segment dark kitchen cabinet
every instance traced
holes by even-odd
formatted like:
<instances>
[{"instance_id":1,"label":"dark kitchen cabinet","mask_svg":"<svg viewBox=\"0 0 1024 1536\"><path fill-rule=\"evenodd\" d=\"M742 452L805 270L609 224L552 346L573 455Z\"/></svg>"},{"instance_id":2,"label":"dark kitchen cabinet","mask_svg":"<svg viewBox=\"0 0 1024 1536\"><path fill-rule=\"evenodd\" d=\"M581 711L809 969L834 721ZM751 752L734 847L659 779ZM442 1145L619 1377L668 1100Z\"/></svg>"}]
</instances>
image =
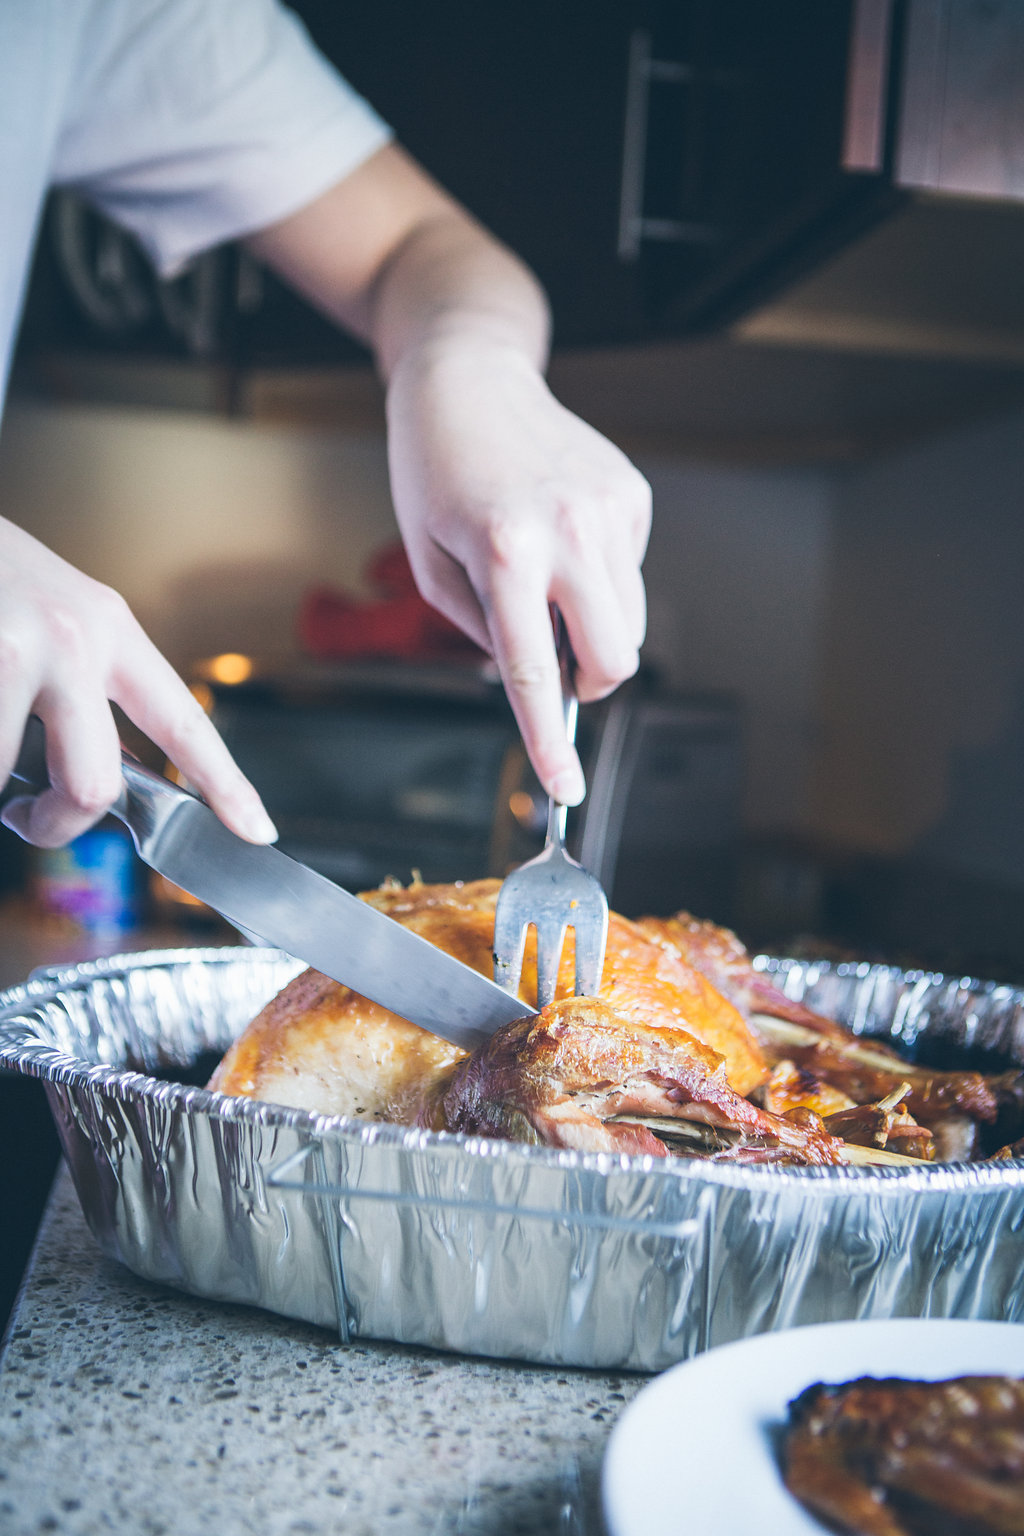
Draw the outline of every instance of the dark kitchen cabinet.
<instances>
[{"instance_id":1,"label":"dark kitchen cabinet","mask_svg":"<svg viewBox=\"0 0 1024 1536\"><path fill-rule=\"evenodd\" d=\"M300 0L299 10L318 43L394 127L400 141L482 221L537 269L550 292L560 341L615 340L635 335L640 321L636 270L617 256L617 228L630 36L650 19L645 0L528 0L482 6L469 0L440 0L424 7L405 0L376 0L372 6L338 6L334 0Z\"/></svg>"},{"instance_id":2,"label":"dark kitchen cabinet","mask_svg":"<svg viewBox=\"0 0 1024 1536\"><path fill-rule=\"evenodd\" d=\"M631 210L624 206L622 240L639 269L645 322L662 334L691 334L721 327L761 302L901 204L905 196L892 184L892 148L902 58L903 15L899 0L778 0L770 5L744 0L661 5L651 34L634 34L631 87L635 100L627 112L627 163L630 125L645 147L636 153ZM871 145L871 155L863 150L855 129L863 128Z\"/></svg>"},{"instance_id":3,"label":"dark kitchen cabinet","mask_svg":"<svg viewBox=\"0 0 1024 1536\"><path fill-rule=\"evenodd\" d=\"M296 8L323 50L394 127L401 142L484 222L532 263L552 296L556 344L615 343L706 329L737 312L819 251L887 209L893 196L883 164L853 173L842 168L851 23L860 7L842 0L526 0L484 7L465 0L377 0L370 6L340 6L336 0L298 0ZM60 198L50 212L30 294L24 333L26 348L64 346L204 357L240 367L345 362L364 354L236 249L213 252L177 283L158 285L131 244L70 199Z\"/></svg>"}]
</instances>

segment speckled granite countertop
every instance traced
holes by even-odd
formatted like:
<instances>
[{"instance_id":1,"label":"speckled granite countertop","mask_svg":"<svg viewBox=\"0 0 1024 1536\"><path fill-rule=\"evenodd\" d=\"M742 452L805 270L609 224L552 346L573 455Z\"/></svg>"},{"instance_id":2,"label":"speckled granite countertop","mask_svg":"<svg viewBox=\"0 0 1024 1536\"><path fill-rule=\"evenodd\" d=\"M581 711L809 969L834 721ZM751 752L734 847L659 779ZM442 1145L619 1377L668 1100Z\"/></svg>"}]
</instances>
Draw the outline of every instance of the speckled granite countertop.
<instances>
[{"instance_id":1,"label":"speckled granite countertop","mask_svg":"<svg viewBox=\"0 0 1024 1536\"><path fill-rule=\"evenodd\" d=\"M101 1255L84 1223L69 1177L60 1172L0 1363L0 1529L5 1535L116 1536L334 1536L600 1536L599 1465L613 1422L647 1377L523 1366L366 1341L343 1348L329 1332L255 1310L194 1299L141 1280Z\"/></svg>"}]
</instances>

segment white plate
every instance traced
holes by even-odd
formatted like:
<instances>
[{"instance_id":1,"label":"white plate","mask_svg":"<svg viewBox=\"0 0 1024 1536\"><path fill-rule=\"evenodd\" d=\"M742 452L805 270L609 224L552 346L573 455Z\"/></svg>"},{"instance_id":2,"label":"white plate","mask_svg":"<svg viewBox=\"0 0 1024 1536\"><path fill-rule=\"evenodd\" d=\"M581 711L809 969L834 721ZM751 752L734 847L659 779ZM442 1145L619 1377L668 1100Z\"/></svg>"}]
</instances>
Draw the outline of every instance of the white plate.
<instances>
[{"instance_id":1,"label":"white plate","mask_svg":"<svg viewBox=\"0 0 1024 1536\"><path fill-rule=\"evenodd\" d=\"M618 1422L609 1441L603 1468L604 1513L610 1536L678 1536L689 1533L758 1531L758 1536L822 1536L823 1529L785 1489L778 1468L773 1435L786 1422L788 1402L816 1381L839 1382L865 1375L937 1379L966 1374L1024 1375L1024 1324L930 1319L897 1319L823 1324L765 1334L721 1346L667 1371L642 1390Z\"/></svg>"}]
</instances>

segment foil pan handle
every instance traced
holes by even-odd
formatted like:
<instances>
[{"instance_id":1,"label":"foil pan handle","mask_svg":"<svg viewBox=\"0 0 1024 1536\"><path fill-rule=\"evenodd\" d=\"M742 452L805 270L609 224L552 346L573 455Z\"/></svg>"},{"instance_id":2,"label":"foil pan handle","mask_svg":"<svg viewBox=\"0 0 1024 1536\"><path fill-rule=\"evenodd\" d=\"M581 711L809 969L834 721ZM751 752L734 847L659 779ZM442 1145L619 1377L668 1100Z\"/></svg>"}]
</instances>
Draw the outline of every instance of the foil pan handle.
<instances>
[{"instance_id":1,"label":"foil pan handle","mask_svg":"<svg viewBox=\"0 0 1024 1536\"><path fill-rule=\"evenodd\" d=\"M702 1222L694 1217L671 1221L660 1221L646 1217L629 1217L583 1209L557 1210L552 1207L532 1207L521 1203L505 1204L489 1199L442 1195L434 1192L427 1194L407 1189L376 1189L326 1176L319 1144L310 1144L300 1149L275 1168L268 1169L266 1181L269 1188L298 1191L338 1202L353 1200L408 1206L419 1206L433 1211L441 1207L461 1212L549 1222L555 1220L563 1227L616 1231L679 1239L702 1236ZM304 1175L303 1164L313 1157L313 1178Z\"/></svg>"}]
</instances>

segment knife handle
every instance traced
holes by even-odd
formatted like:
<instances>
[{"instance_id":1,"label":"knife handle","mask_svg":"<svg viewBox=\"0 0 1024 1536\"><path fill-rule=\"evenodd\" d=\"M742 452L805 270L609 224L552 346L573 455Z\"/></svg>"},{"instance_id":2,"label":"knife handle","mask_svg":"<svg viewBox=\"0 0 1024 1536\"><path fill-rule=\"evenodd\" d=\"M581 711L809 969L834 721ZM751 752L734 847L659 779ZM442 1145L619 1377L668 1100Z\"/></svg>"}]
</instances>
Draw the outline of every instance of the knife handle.
<instances>
[{"instance_id":1,"label":"knife handle","mask_svg":"<svg viewBox=\"0 0 1024 1536\"><path fill-rule=\"evenodd\" d=\"M45 728L41 719L31 714L27 720L19 754L10 776L22 782L29 788L39 793L49 788L51 783L47 765ZM151 775L122 747L121 751L123 771L133 769L170 786L169 781L162 780L156 775ZM120 814L118 807L113 806L114 814Z\"/></svg>"},{"instance_id":2,"label":"knife handle","mask_svg":"<svg viewBox=\"0 0 1024 1536\"><path fill-rule=\"evenodd\" d=\"M127 826L140 853L145 857L146 851L143 846L166 821L171 811L184 800L197 798L167 779L146 769L122 747L122 792L109 811ZM46 760L45 726L38 717L31 715L27 721L21 748L11 775L37 793L51 787Z\"/></svg>"},{"instance_id":3,"label":"knife handle","mask_svg":"<svg viewBox=\"0 0 1024 1536\"><path fill-rule=\"evenodd\" d=\"M36 791L42 791L49 787L49 779L46 762L45 729L41 720L36 716L30 714L26 724L22 743L17 760L10 775Z\"/></svg>"}]
</instances>

